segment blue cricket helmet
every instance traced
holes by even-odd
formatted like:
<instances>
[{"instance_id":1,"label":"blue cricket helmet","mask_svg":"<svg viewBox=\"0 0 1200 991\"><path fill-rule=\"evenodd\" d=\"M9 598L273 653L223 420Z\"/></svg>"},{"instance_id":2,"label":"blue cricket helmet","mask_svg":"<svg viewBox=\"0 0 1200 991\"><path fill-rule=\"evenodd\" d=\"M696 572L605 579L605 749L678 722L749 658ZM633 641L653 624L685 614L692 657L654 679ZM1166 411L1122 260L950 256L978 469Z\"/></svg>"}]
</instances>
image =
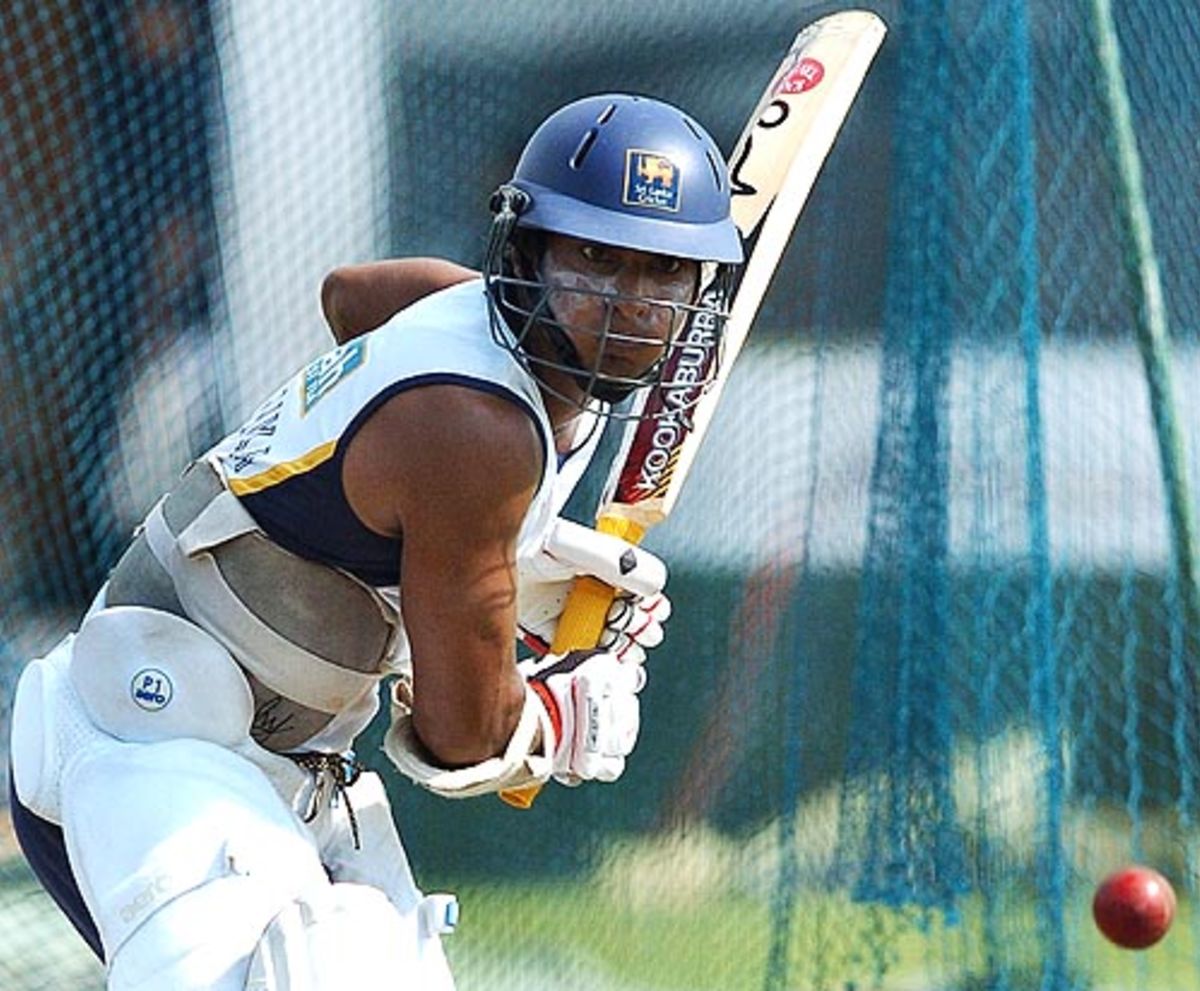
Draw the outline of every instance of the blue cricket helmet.
<instances>
[{"instance_id":1,"label":"blue cricket helmet","mask_svg":"<svg viewBox=\"0 0 1200 991\"><path fill-rule=\"evenodd\" d=\"M649 419L676 415L694 405L716 379L737 265L744 259L741 238L732 218L728 173L716 144L702 127L677 108L651 98L606 93L575 101L551 115L531 136L509 182L502 184L491 197L493 217L483 268L492 336L497 344L516 355L538 380L543 391L578 407L625 419ZM544 232L615 247L698 262L696 291L690 302L623 295L614 288L566 287L543 275ZM644 344L646 337L617 320L617 310L632 299L638 304L642 327L656 323L671 328L658 357L645 368L630 372L608 356L624 347ZM561 323L557 310L563 300L590 297L604 315L599 325ZM644 388L644 402L626 408L623 401ZM585 361L576 341L590 340L592 356Z\"/></svg>"},{"instance_id":2,"label":"blue cricket helmet","mask_svg":"<svg viewBox=\"0 0 1200 991\"><path fill-rule=\"evenodd\" d=\"M529 197L516 225L627 248L694 260L736 264L743 260L742 240L730 216L730 186L726 167L716 143L700 125L678 108L654 99L624 94L602 94L577 100L549 116L530 138L509 182Z\"/></svg>"}]
</instances>

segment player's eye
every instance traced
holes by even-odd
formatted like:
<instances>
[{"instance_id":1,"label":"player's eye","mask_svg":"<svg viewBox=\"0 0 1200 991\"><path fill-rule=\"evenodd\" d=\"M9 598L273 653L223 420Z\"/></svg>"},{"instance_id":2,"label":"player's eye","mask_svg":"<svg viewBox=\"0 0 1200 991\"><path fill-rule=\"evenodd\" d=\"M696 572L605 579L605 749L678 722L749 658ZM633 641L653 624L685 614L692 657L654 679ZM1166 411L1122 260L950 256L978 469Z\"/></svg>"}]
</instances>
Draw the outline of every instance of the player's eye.
<instances>
[{"instance_id":1,"label":"player's eye","mask_svg":"<svg viewBox=\"0 0 1200 991\"><path fill-rule=\"evenodd\" d=\"M677 257L662 255L655 255L655 267L661 274L668 275L675 275L683 271L684 264L683 260Z\"/></svg>"},{"instance_id":2,"label":"player's eye","mask_svg":"<svg viewBox=\"0 0 1200 991\"><path fill-rule=\"evenodd\" d=\"M580 253L585 260L595 265L611 264L614 260L612 251L603 245L591 243L582 243L579 249Z\"/></svg>"}]
</instances>

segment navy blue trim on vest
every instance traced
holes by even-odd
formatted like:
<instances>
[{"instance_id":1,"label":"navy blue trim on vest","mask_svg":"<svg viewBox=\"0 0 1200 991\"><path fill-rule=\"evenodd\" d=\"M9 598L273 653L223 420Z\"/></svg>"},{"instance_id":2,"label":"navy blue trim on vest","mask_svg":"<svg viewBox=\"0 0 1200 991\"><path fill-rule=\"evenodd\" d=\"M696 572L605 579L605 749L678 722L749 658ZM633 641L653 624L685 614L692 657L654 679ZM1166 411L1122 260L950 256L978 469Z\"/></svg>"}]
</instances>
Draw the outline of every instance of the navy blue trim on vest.
<instances>
[{"instance_id":1,"label":"navy blue trim on vest","mask_svg":"<svg viewBox=\"0 0 1200 991\"><path fill-rule=\"evenodd\" d=\"M316 467L261 490L239 496L242 503L270 539L299 556L339 568L378 588L398 584L401 540L376 533L361 522L346 499L340 476L347 446L363 425L385 402L410 389L433 385L457 385L506 399L524 411L535 424L542 448L544 478L545 460L549 455L548 442L534 407L521 396L499 384L456 373L429 373L393 383L376 394L358 411L337 440L333 456Z\"/></svg>"}]
</instances>

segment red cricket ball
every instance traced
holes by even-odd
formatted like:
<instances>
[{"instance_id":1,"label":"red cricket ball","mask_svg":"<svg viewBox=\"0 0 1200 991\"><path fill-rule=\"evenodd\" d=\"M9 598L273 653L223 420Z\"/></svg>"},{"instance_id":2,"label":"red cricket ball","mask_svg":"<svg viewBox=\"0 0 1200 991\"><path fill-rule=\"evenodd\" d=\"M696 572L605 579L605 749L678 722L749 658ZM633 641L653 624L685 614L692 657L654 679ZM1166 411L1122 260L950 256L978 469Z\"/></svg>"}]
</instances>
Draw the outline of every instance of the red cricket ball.
<instances>
[{"instance_id":1,"label":"red cricket ball","mask_svg":"<svg viewBox=\"0 0 1200 991\"><path fill-rule=\"evenodd\" d=\"M1168 931L1176 912L1176 897L1172 886L1162 874L1150 868L1135 865L1121 869L1107 877L1097 888L1093 901L1093 915L1098 928L1113 944L1130 949L1144 949L1158 942Z\"/></svg>"}]
</instances>

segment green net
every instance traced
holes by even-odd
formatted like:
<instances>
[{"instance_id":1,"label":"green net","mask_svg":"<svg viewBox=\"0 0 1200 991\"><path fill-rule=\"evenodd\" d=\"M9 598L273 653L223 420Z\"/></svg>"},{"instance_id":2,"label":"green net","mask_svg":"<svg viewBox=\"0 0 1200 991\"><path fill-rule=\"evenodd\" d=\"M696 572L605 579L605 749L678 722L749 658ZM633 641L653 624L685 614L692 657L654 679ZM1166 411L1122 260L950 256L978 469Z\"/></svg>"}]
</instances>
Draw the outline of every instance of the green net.
<instances>
[{"instance_id":1,"label":"green net","mask_svg":"<svg viewBox=\"0 0 1200 991\"><path fill-rule=\"evenodd\" d=\"M670 561L676 614L652 665L638 750L620 784L550 790L525 814L489 799L447 804L386 771L375 726L359 755L384 773L421 884L460 893L464 922L447 945L461 988L684 989L1177 989L1200 983L1196 655L1200 642L1195 492L1200 491L1199 237L1200 16L1190 0L929 0L869 3L889 22L890 35L809 203L675 515L647 541ZM73 627L143 514L193 455L239 424L261 395L331 343L317 307L320 278L335 265L393 254L442 254L478 266L485 243L488 198L537 122L565 100L606 89L646 92L688 107L728 150L795 31L833 4L728 0L631 4L252 1L10 0L0 10L0 581L0 730L21 665ZM6 828L0 831L0 983L6 990L100 988L103 973L31 878ZM1175 882L1180 916L1164 942L1140 955L1103 944L1089 916L1095 883L1130 860L1153 864ZM588 519L600 472L571 506Z\"/></svg>"}]
</instances>

